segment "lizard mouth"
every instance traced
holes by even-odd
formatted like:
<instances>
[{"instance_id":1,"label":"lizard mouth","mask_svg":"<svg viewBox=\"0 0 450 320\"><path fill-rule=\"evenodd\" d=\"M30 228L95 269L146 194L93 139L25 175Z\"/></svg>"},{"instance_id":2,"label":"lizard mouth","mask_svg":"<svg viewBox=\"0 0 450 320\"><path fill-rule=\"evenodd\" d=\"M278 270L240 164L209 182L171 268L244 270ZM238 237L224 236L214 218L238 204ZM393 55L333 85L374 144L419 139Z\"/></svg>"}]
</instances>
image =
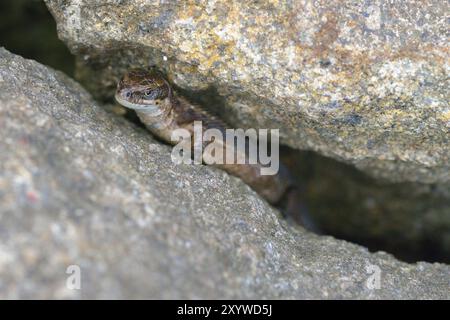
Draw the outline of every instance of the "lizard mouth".
<instances>
[{"instance_id":1,"label":"lizard mouth","mask_svg":"<svg viewBox=\"0 0 450 320\"><path fill-rule=\"evenodd\" d=\"M154 104L148 104L148 102L143 102L142 100L140 104L139 100L138 102L129 102L131 101L125 99L121 96L119 92L115 92L115 98L118 103L127 108L146 112L152 112L150 113L156 112L160 110L160 108Z\"/></svg>"}]
</instances>

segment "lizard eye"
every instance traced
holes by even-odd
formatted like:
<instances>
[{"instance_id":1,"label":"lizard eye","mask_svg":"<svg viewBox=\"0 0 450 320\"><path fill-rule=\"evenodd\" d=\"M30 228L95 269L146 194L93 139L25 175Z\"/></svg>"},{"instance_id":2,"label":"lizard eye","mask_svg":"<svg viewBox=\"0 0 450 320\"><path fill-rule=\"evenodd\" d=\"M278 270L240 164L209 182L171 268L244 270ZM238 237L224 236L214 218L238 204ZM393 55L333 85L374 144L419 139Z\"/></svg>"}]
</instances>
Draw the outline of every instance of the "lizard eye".
<instances>
[{"instance_id":1,"label":"lizard eye","mask_svg":"<svg viewBox=\"0 0 450 320\"><path fill-rule=\"evenodd\" d=\"M151 90L146 90L144 93L145 96L150 96L152 92Z\"/></svg>"},{"instance_id":2,"label":"lizard eye","mask_svg":"<svg viewBox=\"0 0 450 320\"><path fill-rule=\"evenodd\" d=\"M130 98L131 96L131 92L127 92L126 95L127 98Z\"/></svg>"}]
</instances>

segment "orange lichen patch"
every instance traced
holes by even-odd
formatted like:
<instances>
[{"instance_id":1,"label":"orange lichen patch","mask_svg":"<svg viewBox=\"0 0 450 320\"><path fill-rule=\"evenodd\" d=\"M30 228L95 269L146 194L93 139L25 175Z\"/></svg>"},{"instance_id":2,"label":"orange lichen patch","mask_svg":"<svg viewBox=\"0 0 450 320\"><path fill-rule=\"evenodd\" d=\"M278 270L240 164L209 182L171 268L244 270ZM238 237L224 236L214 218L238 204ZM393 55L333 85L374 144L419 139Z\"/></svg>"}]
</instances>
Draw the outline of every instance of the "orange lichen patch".
<instances>
[{"instance_id":1,"label":"orange lichen patch","mask_svg":"<svg viewBox=\"0 0 450 320\"><path fill-rule=\"evenodd\" d=\"M209 55L203 62L202 60L202 67L207 68L211 68L214 63L220 61L221 57L221 55L217 52L213 51L213 54Z\"/></svg>"},{"instance_id":2,"label":"orange lichen patch","mask_svg":"<svg viewBox=\"0 0 450 320\"><path fill-rule=\"evenodd\" d=\"M446 122L450 121L450 110L446 110L448 111L443 112L439 118L437 118L443 121Z\"/></svg>"},{"instance_id":3,"label":"orange lichen patch","mask_svg":"<svg viewBox=\"0 0 450 320\"><path fill-rule=\"evenodd\" d=\"M430 59L431 54L436 61L437 62L442 63L449 60L441 56L436 54L437 51L441 51L448 54L448 47L438 47L434 45L429 44L424 46L416 43L412 43L402 47L398 50L393 52L387 57L391 60L406 58L416 61L427 59Z\"/></svg>"},{"instance_id":4,"label":"orange lichen patch","mask_svg":"<svg viewBox=\"0 0 450 320\"><path fill-rule=\"evenodd\" d=\"M339 35L339 30L337 25L338 23L338 17L332 13L328 13L326 16L326 22L322 25L320 29L315 35L315 41L314 39L316 55L322 56L336 40Z\"/></svg>"},{"instance_id":5,"label":"orange lichen patch","mask_svg":"<svg viewBox=\"0 0 450 320\"><path fill-rule=\"evenodd\" d=\"M346 22L346 25L351 28L354 28L358 26L358 22L354 20L350 20Z\"/></svg>"}]
</instances>

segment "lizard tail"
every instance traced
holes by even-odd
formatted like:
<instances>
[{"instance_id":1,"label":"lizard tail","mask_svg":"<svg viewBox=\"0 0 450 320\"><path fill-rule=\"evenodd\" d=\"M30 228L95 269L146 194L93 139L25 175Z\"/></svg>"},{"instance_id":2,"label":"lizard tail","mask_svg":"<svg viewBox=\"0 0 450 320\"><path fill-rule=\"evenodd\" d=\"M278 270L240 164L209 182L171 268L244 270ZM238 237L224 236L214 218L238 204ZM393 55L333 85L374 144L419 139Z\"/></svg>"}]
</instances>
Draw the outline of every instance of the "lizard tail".
<instances>
[{"instance_id":1,"label":"lizard tail","mask_svg":"<svg viewBox=\"0 0 450 320\"><path fill-rule=\"evenodd\" d=\"M315 222L310 213L306 205L302 199L302 195L301 190L297 186L293 186L288 190L283 198L280 202L279 206L282 213L284 217L288 220L301 225L308 230L321 235L321 230Z\"/></svg>"}]
</instances>

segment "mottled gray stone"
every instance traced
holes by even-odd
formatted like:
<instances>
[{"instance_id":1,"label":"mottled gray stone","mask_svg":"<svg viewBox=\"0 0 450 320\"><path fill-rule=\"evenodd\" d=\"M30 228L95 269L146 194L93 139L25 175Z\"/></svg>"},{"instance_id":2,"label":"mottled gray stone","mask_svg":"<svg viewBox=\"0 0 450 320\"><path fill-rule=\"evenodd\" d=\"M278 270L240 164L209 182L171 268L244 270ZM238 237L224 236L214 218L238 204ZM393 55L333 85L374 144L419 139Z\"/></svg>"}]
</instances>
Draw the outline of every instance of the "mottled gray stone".
<instances>
[{"instance_id":1,"label":"mottled gray stone","mask_svg":"<svg viewBox=\"0 0 450 320\"><path fill-rule=\"evenodd\" d=\"M147 132L99 107L82 87L62 74L30 60L26 60L0 48L0 298L380 298L449 299L450 266L425 263L405 264L384 253L370 253L362 247L328 237L321 237L286 224L274 210L241 181L213 168L202 166L174 165L170 159L170 148L155 142ZM66 267L74 264L81 267L81 290L66 290ZM371 263L381 269L381 288L371 290L365 285L369 275L366 268Z\"/></svg>"},{"instance_id":2,"label":"mottled gray stone","mask_svg":"<svg viewBox=\"0 0 450 320\"><path fill-rule=\"evenodd\" d=\"M89 1L45 0L56 20L60 37L79 58L80 66L78 78L98 97L111 98L116 79L130 66L158 65L172 81L195 96L209 88L220 95L219 110L234 126L280 128L283 143L299 149L308 149L353 165L375 176L398 182L442 183L450 181L450 155L449 132L450 127L449 88L448 22L449 2L437 0L383 1L251 1L228 0L191 2L179 1Z\"/></svg>"}]
</instances>

